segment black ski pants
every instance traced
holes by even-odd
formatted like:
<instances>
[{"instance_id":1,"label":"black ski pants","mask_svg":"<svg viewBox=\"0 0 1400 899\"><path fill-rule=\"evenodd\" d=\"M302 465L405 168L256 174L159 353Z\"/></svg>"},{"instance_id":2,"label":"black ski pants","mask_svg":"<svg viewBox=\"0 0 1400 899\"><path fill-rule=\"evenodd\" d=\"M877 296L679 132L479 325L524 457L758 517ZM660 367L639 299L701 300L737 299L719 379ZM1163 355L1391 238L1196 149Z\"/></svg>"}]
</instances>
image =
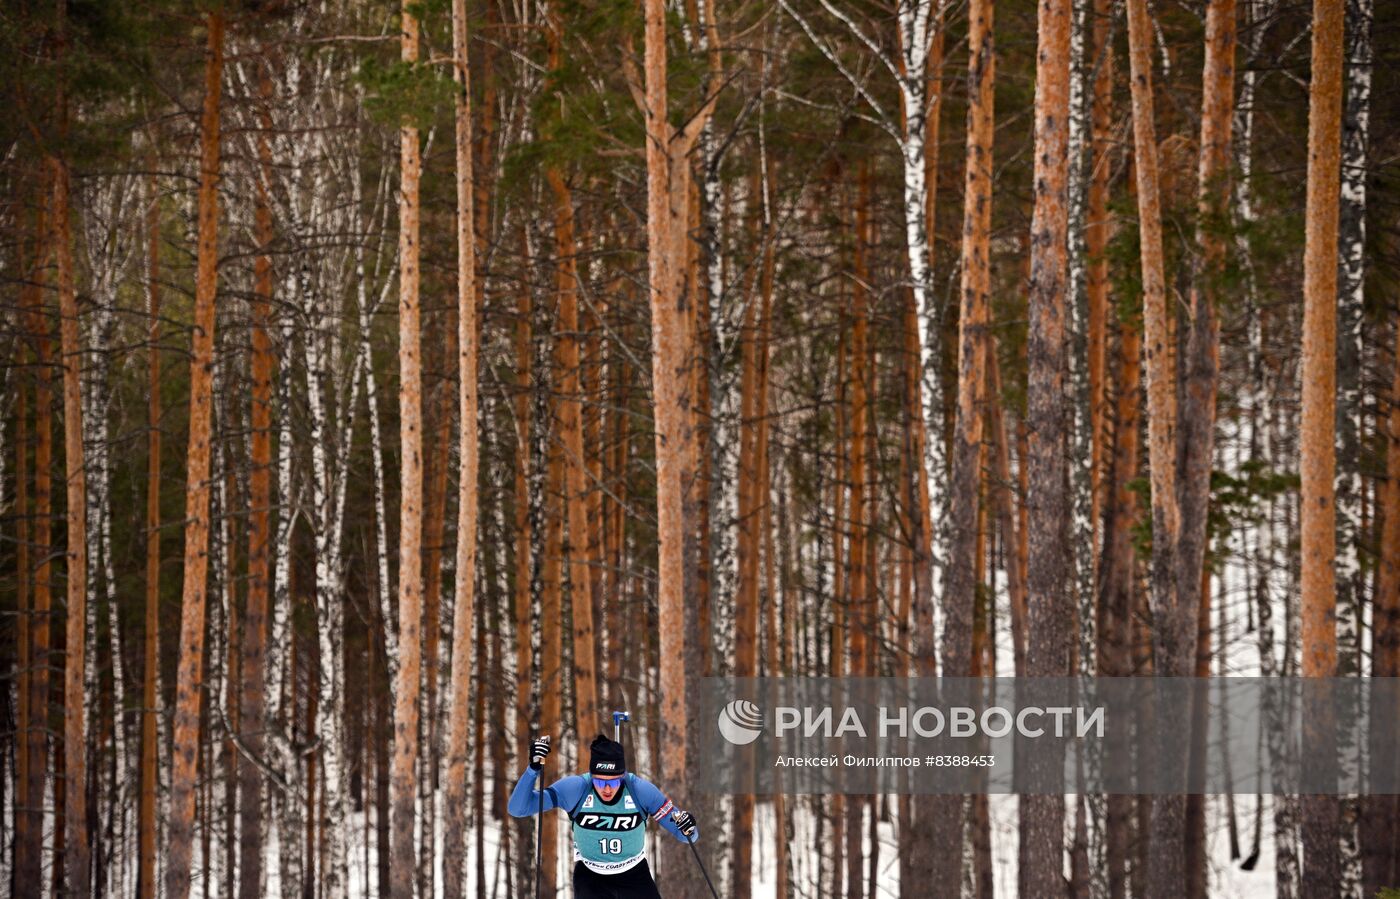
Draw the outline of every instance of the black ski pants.
<instances>
[{"instance_id":1,"label":"black ski pants","mask_svg":"<svg viewBox=\"0 0 1400 899\"><path fill-rule=\"evenodd\" d=\"M648 863L645 859L637 865L619 874L600 874L588 868L580 861L576 861L573 873L574 899L662 899L650 872Z\"/></svg>"}]
</instances>

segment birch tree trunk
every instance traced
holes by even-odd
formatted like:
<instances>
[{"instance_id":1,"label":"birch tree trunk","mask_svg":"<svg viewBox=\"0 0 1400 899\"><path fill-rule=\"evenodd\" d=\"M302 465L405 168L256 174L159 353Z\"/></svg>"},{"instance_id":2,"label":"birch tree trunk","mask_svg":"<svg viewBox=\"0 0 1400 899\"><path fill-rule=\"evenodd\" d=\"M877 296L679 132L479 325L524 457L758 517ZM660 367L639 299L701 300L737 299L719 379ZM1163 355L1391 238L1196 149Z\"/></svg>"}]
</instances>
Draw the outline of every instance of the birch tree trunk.
<instances>
[{"instance_id":1,"label":"birch tree trunk","mask_svg":"<svg viewBox=\"0 0 1400 899\"><path fill-rule=\"evenodd\" d=\"M343 754L345 743L343 654L344 608L341 592L342 565L340 548L341 518L337 494L345 475L330 457L334 450L329 424L331 410L328 397L330 341L321 332L320 323L337 320L338 316L325 306L323 290L315 288L310 310L312 321L306 335L306 374L310 414L313 511L315 530L315 594L320 681L315 726L316 741L320 744L321 774L321 821L325 855L320 880L330 899L341 899L348 887L344 820L347 783ZM356 375L350 379L357 389L360 378Z\"/></svg>"},{"instance_id":2,"label":"birch tree trunk","mask_svg":"<svg viewBox=\"0 0 1400 899\"><path fill-rule=\"evenodd\" d=\"M1363 432L1364 323L1366 219L1372 48L1373 0L1345 0L1346 84L1341 132L1341 191L1339 203L1338 392L1336 427L1338 450L1336 512L1338 517L1336 575L1339 638L1343 648L1339 663L1339 675L1357 675L1360 661L1355 650L1361 625L1365 589L1360 563L1360 547L1362 543L1364 489L1361 468Z\"/></svg>"},{"instance_id":3,"label":"birch tree trunk","mask_svg":"<svg viewBox=\"0 0 1400 899\"><path fill-rule=\"evenodd\" d=\"M1340 186L1340 131L1342 107L1343 0L1315 0L1313 9L1312 74L1310 88L1303 325L1300 487L1302 676L1325 679L1337 674L1336 589L1334 566L1336 554L1335 458L1338 201ZM1302 831L1304 850L1302 889L1304 895L1331 895L1337 891L1340 876L1339 805L1336 796L1310 795L1302 798ZM1330 722L1308 714L1309 735L1327 738Z\"/></svg>"},{"instance_id":4,"label":"birch tree trunk","mask_svg":"<svg viewBox=\"0 0 1400 899\"><path fill-rule=\"evenodd\" d=\"M1364 328L1366 215L1372 69L1372 42L1373 0L1347 0L1345 17L1346 49L1346 91L1342 128L1341 192L1339 214L1338 400L1337 417L1339 482L1337 487L1338 551L1335 571L1338 595L1339 675L1361 675L1364 665L1362 654L1366 591L1360 556L1366 539L1367 510L1362 470L1362 448L1365 426L1363 385L1366 355ZM1370 799L1350 794L1343 801L1343 888L1353 888L1358 874L1365 883L1365 844L1376 837L1365 827L1358 828ZM1360 735L1354 731L1341 735L1344 740L1357 741Z\"/></svg>"},{"instance_id":5,"label":"birch tree trunk","mask_svg":"<svg viewBox=\"0 0 1400 899\"><path fill-rule=\"evenodd\" d=\"M220 109L224 22L221 8L207 15L208 39L201 132L201 168L198 213L198 247L194 329L190 378L190 415L186 486L187 491L180 647L174 729L174 760L171 784L169 840L166 882L167 899L186 899L189 892L202 692L207 568L208 563L213 344L217 285L220 154Z\"/></svg>"}]
</instances>

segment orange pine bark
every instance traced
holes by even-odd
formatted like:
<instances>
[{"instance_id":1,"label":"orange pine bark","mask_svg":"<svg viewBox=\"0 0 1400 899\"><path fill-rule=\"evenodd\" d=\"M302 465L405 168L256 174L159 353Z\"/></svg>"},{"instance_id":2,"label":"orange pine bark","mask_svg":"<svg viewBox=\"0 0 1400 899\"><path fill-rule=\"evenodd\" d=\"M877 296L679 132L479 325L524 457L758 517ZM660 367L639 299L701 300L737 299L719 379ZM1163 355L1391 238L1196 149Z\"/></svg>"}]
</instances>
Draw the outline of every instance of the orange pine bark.
<instances>
[{"instance_id":1,"label":"orange pine bark","mask_svg":"<svg viewBox=\"0 0 1400 899\"><path fill-rule=\"evenodd\" d=\"M212 412L212 376L218 253L218 182L220 175L220 99L222 81L224 20L220 8L208 14L208 52L205 71L205 93L201 124L201 169L198 208L198 243L194 331L190 372L190 414L186 485L186 513L180 647L173 735L173 770L171 778L169 837L165 888L169 899L186 899L189 891L201 712L210 510L210 443Z\"/></svg>"},{"instance_id":2,"label":"orange pine bark","mask_svg":"<svg viewBox=\"0 0 1400 899\"><path fill-rule=\"evenodd\" d=\"M758 391L758 319L761 303L749 299L740 333L741 346L739 462L737 496L738 509L736 554L738 575L735 602L734 676L744 678L757 677L758 611L758 585L760 570L760 516L757 508L760 473L757 447L759 422L757 417ZM751 893L753 842L739 839L735 844L732 865L735 899L746 899ZM751 792L740 792L734 798L734 821L739 833L751 832L753 826L754 798ZM748 230L751 240L757 236L757 214L751 217ZM756 173L749 180L751 193L757 189L758 178ZM752 770L745 770L744 779L752 778Z\"/></svg>"},{"instance_id":3,"label":"orange pine bark","mask_svg":"<svg viewBox=\"0 0 1400 899\"><path fill-rule=\"evenodd\" d=\"M1093 0L1089 64L1094 74L1091 85L1090 126L1090 176L1087 190L1084 239L1087 264L1085 287L1087 303L1087 370L1089 385L1091 458L1091 518L1095 577L1098 578L1102 519L1109 489L1105 484L1105 470L1107 465L1109 406L1106 377L1108 318L1110 313L1108 261L1106 251L1112 228L1108 205L1113 106L1114 52L1109 41L1113 14L1110 0Z\"/></svg>"},{"instance_id":4,"label":"orange pine bark","mask_svg":"<svg viewBox=\"0 0 1400 899\"><path fill-rule=\"evenodd\" d=\"M66 612L64 712L64 783L77 786L65 790L65 888L67 894L82 898L90 894L90 853L87 828L87 761L85 680L87 623L87 511L81 373L84 350L80 336L69 217L70 172L65 160L51 156L53 192L53 244L57 265L63 380L66 481Z\"/></svg>"},{"instance_id":5,"label":"orange pine bark","mask_svg":"<svg viewBox=\"0 0 1400 899\"><path fill-rule=\"evenodd\" d=\"M459 485L452 657L443 848L444 860L443 896L447 899L459 899L464 893L466 837L466 766L468 750L468 710L477 559L477 534L479 449L477 432L479 329L477 322L476 245L474 204L471 84L468 50L468 20L465 0L454 0L452 10L454 65L457 82L455 107L458 293L457 297L458 335L459 473ZM478 721L482 710L480 689L477 698ZM477 752L478 770L482 763L482 753ZM477 805L479 822L481 802L478 792ZM480 790L482 777L476 777L476 788Z\"/></svg>"},{"instance_id":6,"label":"orange pine bark","mask_svg":"<svg viewBox=\"0 0 1400 899\"><path fill-rule=\"evenodd\" d=\"M870 235L870 176L868 163L859 168L853 239L854 249L851 314L853 318L850 343L849 412L849 508L850 530L847 584L847 633L849 641L851 676L862 677L868 674L870 632L874 619L869 613L871 597L868 587L867 453L870 436L868 389L873 373L869 370L869 313L867 249ZM846 798L845 823L847 870L846 895L858 899L863 896L865 859L861 826L867 798L854 794Z\"/></svg>"},{"instance_id":7,"label":"orange pine bark","mask_svg":"<svg viewBox=\"0 0 1400 899\"><path fill-rule=\"evenodd\" d=\"M1386 430L1388 434L1387 473L1380 504L1382 517L1380 563L1376 594L1374 677L1394 677L1400 674L1400 316L1396 316L1393 326L1395 334L1395 348L1391 387L1391 403Z\"/></svg>"},{"instance_id":8,"label":"orange pine bark","mask_svg":"<svg viewBox=\"0 0 1400 899\"><path fill-rule=\"evenodd\" d=\"M1034 208L1032 217L1028 308L1027 373L1028 486L1027 629L1026 673L1033 678L1070 676L1073 612L1069 586L1072 578L1068 548L1071 507L1066 449L1068 427L1066 329L1069 307L1066 252L1068 225L1068 139L1072 3L1067 0L1040 0L1038 7L1038 41L1035 98ZM1025 894L1047 897L1066 894L1063 876L1065 805L1059 795L1029 795L1021 798L1020 887ZM1064 756L1047 752L1037 756L1045 771L1061 777Z\"/></svg>"},{"instance_id":9,"label":"orange pine bark","mask_svg":"<svg viewBox=\"0 0 1400 899\"><path fill-rule=\"evenodd\" d=\"M23 292L26 326L34 345L34 368L33 383L35 415L33 521L32 545L37 558L32 575L31 605L29 610L30 654L27 747L27 812L17 824L16 875L29 883L40 883L44 834L43 796L48 769L49 691L52 556L51 547L52 397L52 344L50 328L43 309L44 274L50 241L46 218L48 199L41 194L36 222L36 252L29 286Z\"/></svg>"},{"instance_id":10,"label":"orange pine bark","mask_svg":"<svg viewBox=\"0 0 1400 899\"><path fill-rule=\"evenodd\" d=\"M14 514L17 518L16 537L16 665L15 674L16 696L16 732L14 736L15 767L14 774L14 811L13 877L31 877L36 863L30 861L31 854L38 855L29 833L41 825L36 824L29 792L29 734L34 725L31 710L30 684L32 679L31 612L31 575L29 509L29 434L28 383L22 379L17 386L15 401L16 426L14 444L16 449ZM28 315L29 293L36 288L27 286L22 288L24 316ZM27 349L15 354L19 362L27 361ZM20 271L28 269L28 260L22 260ZM27 330L29 324L21 318L21 326Z\"/></svg>"},{"instance_id":11,"label":"orange pine bark","mask_svg":"<svg viewBox=\"0 0 1400 899\"><path fill-rule=\"evenodd\" d=\"M1336 590L1334 564L1336 552L1335 461L1337 247L1338 243L1344 1L1314 0L1313 14L1304 272L1299 522L1301 561L1302 675L1311 678L1335 677L1337 671ZM1302 892L1306 895L1336 894L1342 870L1339 845L1340 810L1336 796L1303 796L1302 823L1303 851ZM1330 737L1330 723L1323 715L1309 714L1309 736ZM1314 711L1330 714L1330 706Z\"/></svg>"},{"instance_id":12,"label":"orange pine bark","mask_svg":"<svg viewBox=\"0 0 1400 899\"><path fill-rule=\"evenodd\" d=\"M692 347L690 317L684 290L683 249L686 233L690 151L713 111L715 96L678 131L667 120L666 8L662 0L644 0L644 87L637 86L634 72L629 79L645 119L647 176L648 287L652 335L658 547L659 666L661 697L659 739L666 748L659 773L673 796L685 796L688 779L687 753L690 731L686 698L687 667L696 653L688 652L685 594L687 575L686 473L693 470L693 428L689 382ZM684 893L696 877L684 860L680 843L663 844L663 862L678 872L678 888Z\"/></svg>"},{"instance_id":13,"label":"orange pine bark","mask_svg":"<svg viewBox=\"0 0 1400 899\"><path fill-rule=\"evenodd\" d=\"M532 642L532 559L533 527L530 514L529 484L532 453L532 385L531 292L527 286L518 293L515 338L516 393L513 399L515 428L513 517L515 537L513 588L516 652L516 739L517 765L524 764L531 736L531 704L534 670L534 652ZM530 846L531 826L526 819L519 827L522 850Z\"/></svg>"},{"instance_id":14,"label":"orange pine bark","mask_svg":"<svg viewBox=\"0 0 1400 899\"><path fill-rule=\"evenodd\" d=\"M992 198L995 58L993 50L993 3L985 0L971 10L970 65L971 90L968 113L960 299L957 394L957 411L952 448L948 514L951 536L948 581L944 599L943 675L964 678L971 670L971 637L974 593L973 560L976 526L976 488L983 429L982 409L988 340L990 273L990 234Z\"/></svg>"},{"instance_id":15,"label":"orange pine bark","mask_svg":"<svg viewBox=\"0 0 1400 899\"><path fill-rule=\"evenodd\" d=\"M567 523L567 542L564 548L568 563L573 632L574 683L578 732L587 739L602 725L598 710L591 568L587 554L588 536L587 503L587 461L584 454L580 376L577 251L572 193L562 175L552 168L546 175L554 195L558 314L555 360L559 380L558 419L564 459L564 511Z\"/></svg>"},{"instance_id":16,"label":"orange pine bark","mask_svg":"<svg viewBox=\"0 0 1400 899\"><path fill-rule=\"evenodd\" d=\"M421 162L418 127L406 122L400 129L399 242L399 332L401 481L399 567L399 659L395 685L394 736L391 782L392 895L399 899L412 899L416 872L414 834L419 721L419 688L422 659L422 522L423 500L421 324L419 238ZM401 61L411 65L418 62L420 36L415 3L405 0L402 6Z\"/></svg>"}]
</instances>

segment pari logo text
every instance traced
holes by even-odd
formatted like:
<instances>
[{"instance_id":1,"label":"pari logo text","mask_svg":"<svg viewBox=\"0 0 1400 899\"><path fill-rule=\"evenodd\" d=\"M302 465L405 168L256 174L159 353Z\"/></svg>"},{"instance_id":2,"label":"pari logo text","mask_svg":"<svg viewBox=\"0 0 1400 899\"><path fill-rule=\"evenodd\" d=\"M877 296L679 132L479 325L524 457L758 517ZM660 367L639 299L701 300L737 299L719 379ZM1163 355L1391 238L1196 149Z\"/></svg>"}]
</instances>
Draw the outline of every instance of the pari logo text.
<instances>
[{"instance_id":1,"label":"pari logo text","mask_svg":"<svg viewBox=\"0 0 1400 899\"><path fill-rule=\"evenodd\" d=\"M778 706L773 711L773 730L776 737L792 735L810 738L870 737L871 731L883 738L984 737L999 738L1014 734L1027 738L1103 738L1105 730L1104 707L1032 706L1016 709L994 706L979 709L970 707L878 707L869 723L856 708ZM736 745L745 745L757 739L764 727L762 712L753 702L737 700L724 705L719 716L719 729L726 740Z\"/></svg>"}]
</instances>

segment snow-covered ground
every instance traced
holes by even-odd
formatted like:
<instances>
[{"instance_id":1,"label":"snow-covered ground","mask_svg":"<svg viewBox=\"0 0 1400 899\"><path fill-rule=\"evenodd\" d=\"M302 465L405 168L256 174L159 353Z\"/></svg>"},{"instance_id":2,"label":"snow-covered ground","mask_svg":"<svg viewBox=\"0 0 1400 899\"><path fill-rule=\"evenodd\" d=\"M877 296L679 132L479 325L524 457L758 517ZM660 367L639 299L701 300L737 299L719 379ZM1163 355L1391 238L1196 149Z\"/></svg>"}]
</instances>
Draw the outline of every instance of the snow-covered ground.
<instances>
[{"instance_id":1,"label":"snow-covered ground","mask_svg":"<svg viewBox=\"0 0 1400 899\"><path fill-rule=\"evenodd\" d=\"M1275 895L1271 800L1266 796L1263 812L1264 830L1259 859L1253 871L1244 871L1230 861L1224 797L1210 797L1208 830L1210 895L1235 899L1270 899ZM996 896L1016 897L1017 798L1009 795L993 795L989 803ZM792 853L793 884L790 894L793 899L817 899L816 878L820 861L813 850L816 824L804 801L788 802L795 833L788 850ZM347 819L351 896L378 896L377 851L373 818L357 813ZM759 803L755 810L753 899L788 899L777 895L774 815L771 803ZM879 824L879 854L878 897L892 899L900 895L894 813L891 821ZM487 876L486 895L495 899L508 899L501 826L489 818L484 830ZM202 840L195 840L196 895L205 895L202 879L209 874L208 897L219 899L222 877L221 858L211 859L212 869L200 855ZM1238 823L1243 851L1248 854L1253 836L1256 799L1250 795L1236 798ZM567 827L558 828L560 845L557 883L566 884L572 864L567 842ZM275 862L278 847L274 835L264 850L270 875L265 894L273 896L280 894ZM699 846L717 886L727 882L729 874L721 859L711 857L704 843ZM466 876L468 895L477 896L476 844L470 844ZM657 839L666 838L650 827L649 854L664 891L665 873L657 863ZM11 856L7 845L0 864L0 883L9 883L8 866ZM443 877L439 857L435 881L440 892ZM11 796L6 795L6 820L12 820ZM46 836L52 837L53 818L46 820ZM127 871L134 879L135 865L130 864ZM50 852L45 867L53 864ZM468 839L476 840L474 828Z\"/></svg>"}]
</instances>

